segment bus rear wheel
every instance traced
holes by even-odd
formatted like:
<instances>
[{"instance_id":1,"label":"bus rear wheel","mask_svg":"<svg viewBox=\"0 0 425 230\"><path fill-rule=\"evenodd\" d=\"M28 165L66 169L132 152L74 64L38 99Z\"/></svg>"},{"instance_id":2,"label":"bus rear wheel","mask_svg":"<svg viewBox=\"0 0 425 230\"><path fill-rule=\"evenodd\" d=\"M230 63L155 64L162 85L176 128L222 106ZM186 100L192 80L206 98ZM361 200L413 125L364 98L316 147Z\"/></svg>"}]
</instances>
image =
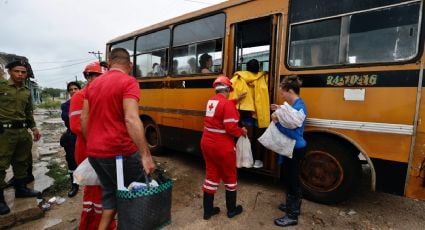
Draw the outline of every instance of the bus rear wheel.
<instances>
[{"instance_id":1,"label":"bus rear wheel","mask_svg":"<svg viewBox=\"0 0 425 230\"><path fill-rule=\"evenodd\" d=\"M151 120L144 120L143 123L145 131L145 136L149 147L152 154L159 154L161 149L161 140L160 131L157 125Z\"/></svg>"},{"instance_id":2,"label":"bus rear wheel","mask_svg":"<svg viewBox=\"0 0 425 230\"><path fill-rule=\"evenodd\" d=\"M321 137L314 135L314 137L308 139L307 153L301 163L301 184L303 188L304 197L313 201L327 204L340 202L346 200L357 187L361 176L361 165L356 153L356 149L344 140L330 137Z\"/></svg>"}]
</instances>

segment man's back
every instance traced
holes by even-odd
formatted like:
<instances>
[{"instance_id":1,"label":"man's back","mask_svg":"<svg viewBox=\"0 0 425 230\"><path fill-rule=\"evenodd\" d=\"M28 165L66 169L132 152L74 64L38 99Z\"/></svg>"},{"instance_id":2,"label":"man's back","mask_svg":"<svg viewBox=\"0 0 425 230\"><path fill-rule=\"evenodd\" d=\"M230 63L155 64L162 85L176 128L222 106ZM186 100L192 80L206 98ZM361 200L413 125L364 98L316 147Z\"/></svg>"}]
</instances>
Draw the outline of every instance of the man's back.
<instances>
[{"instance_id":1,"label":"man's back","mask_svg":"<svg viewBox=\"0 0 425 230\"><path fill-rule=\"evenodd\" d=\"M87 133L87 152L89 156L101 158L112 157L119 155L130 155L138 149L131 139L127 131L124 118L123 99L128 98L139 100L139 91L138 84L136 79L118 70L112 70L102 75L95 80L87 87L86 98L89 103L89 119Z\"/></svg>"}]
</instances>

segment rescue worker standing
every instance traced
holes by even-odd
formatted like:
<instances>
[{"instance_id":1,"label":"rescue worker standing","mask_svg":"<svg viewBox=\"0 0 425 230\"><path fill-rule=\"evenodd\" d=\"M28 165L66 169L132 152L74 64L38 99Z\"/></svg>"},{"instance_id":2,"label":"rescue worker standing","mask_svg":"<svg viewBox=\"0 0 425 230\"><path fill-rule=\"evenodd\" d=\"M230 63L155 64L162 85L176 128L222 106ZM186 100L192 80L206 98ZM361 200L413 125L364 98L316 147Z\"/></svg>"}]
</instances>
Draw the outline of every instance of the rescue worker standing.
<instances>
[{"instance_id":1,"label":"rescue worker standing","mask_svg":"<svg viewBox=\"0 0 425 230\"><path fill-rule=\"evenodd\" d=\"M102 214L102 189L100 185L84 185L83 202L83 206L78 230L85 230L98 229ZM88 156L86 152L86 143L81 128L80 116L83 108L83 104L86 92L86 88L77 92L71 99L69 114L70 118L70 126L71 130L77 137L75 148L75 160L78 165L82 163ZM83 74L87 81L87 86L105 71L103 69L99 62L92 62L85 67ZM108 229L115 229L117 223L113 220Z\"/></svg>"},{"instance_id":2,"label":"rescue worker standing","mask_svg":"<svg viewBox=\"0 0 425 230\"><path fill-rule=\"evenodd\" d=\"M3 191L7 184L5 183L6 169L12 164L15 181L14 185L16 198L31 197L37 197L41 195L40 192L26 187L26 183L28 164L28 160L30 156L32 145L31 136L26 129L31 129L35 141L38 141L41 137L34 120L31 95L29 90L25 85L25 81L27 77L27 63L21 60L17 60L6 65L10 79L8 80L0 80L0 172L0 215L8 214L10 210L5 201Z\"/></svg>"},{"instance_id":3,"label":"rescue worker standing","mask_svg":"<svg viewBox=\"0 0 425 230\"><path fill-rule=\"evenodd\" d=\"M246 94L242 94L235 100L228 100L229 95L233 88L229 79L225 76L219 76L213 83L216 93L208 102L206 108L206 115L204 121L204 129L201 141L201 147L206 166L206 178L203 187L204 195L203 199L204 213L203 219L208 220L210 217L219 213L221 209L213 206L214 196L222 179L226 190L226 198L227 216L231 218L241 213L243 209L241 205L236 206L236 197L237 177L236 166L235 137L246 136L247 132L245 127L242 128L238 126L239 114L235 106L238 100L243 98Z\"/></svg>"}]
</instances>

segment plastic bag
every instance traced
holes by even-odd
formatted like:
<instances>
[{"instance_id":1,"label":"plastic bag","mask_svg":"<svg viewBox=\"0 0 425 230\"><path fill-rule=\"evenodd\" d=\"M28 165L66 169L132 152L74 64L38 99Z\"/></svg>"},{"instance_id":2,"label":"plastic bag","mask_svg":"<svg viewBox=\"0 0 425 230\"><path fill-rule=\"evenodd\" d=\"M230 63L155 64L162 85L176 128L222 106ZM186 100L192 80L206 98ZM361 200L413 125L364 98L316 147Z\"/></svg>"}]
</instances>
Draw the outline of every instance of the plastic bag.
<instances>
[{"instance_id":1,"label":"plastic bag","mask_svg":"<svg viewBox=\"0 0 425 230\"><path fill-rule=\"evenodd\" d=\"M286 156L290 158L292 158L293 151L295 144L295 140L292 139L286 136L279 131L274 123L275 122L271 122L269 126L266 130L261 137L258 138L258 141L265 147L281 155Z\"/></svg>"},{"instance_id":2,"label":"plastic bag","mask_svg":"<svg viewBox=\"0 0 425 230\"><path fill-rule=\"evenodd\" d=\"M237 167L240 168L242 167L251 168L254 162L253 163L253 158L251 148L251 144L248 138L244 136L240 136L236 144Z\"/></svg>"},{"instance_id":3,"label":"plastic bag","mask_svg":"<svg viewBox=\"0 0 425 230\"><path fill-rule=\"evenodd\" d=\"M302 109L298 111L286 102L284 102L284 104L280 106L279 107L279 108L273 113L277 115L278 119L282 126L290 129L294 129L302 126L306 117L305 113Z\"/></svg>"},{"instance_id":4,"label":"plastic bag","mask_svg":"<svg viewBox=\"0 0 425 230\"><path fill-rule=\"evenodd\" d=\"M88 158L86 158L77 168L73 173L74 182L80 185L100 185L100 182L97 175L95 171L88 160Z\"/></svg>"}]
</instances>

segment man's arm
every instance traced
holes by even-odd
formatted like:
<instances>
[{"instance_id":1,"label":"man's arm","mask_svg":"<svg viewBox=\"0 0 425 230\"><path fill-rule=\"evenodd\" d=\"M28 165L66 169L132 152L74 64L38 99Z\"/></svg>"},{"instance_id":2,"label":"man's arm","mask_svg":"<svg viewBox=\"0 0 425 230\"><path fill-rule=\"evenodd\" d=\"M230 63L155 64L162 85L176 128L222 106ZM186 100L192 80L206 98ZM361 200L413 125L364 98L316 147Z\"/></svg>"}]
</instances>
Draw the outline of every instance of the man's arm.
<instances>
[{"instance_id":1,"label":"man's arm","mask_svg":"<svg viewBox=\"0 0 425 230\"><path fill-rule=\"evenodd\" d=\"M25 107L26 123L27 121L28 128L30 128L33 134L33 140L36 141L40 140L41 136L41 135L38 129L37 129L33 114L33 109L32 98L30 95L28 98L28 102Z\"/></svg>"},{"instance_id":2,"label":"man's arm","mask_svg":"<svg viewBox=\"0 0 425 230\"><path fill-rule=\"evenodd\" d=\"M87 99L84 99L83 105L83 109L81 115L81 130L84 138L87 140L87 127L89 116L89 103Z\"/></svg>"},{"instance_id":3,"label":"man's arm","mask_svg":"<svg viewBox=\"0 0 425 230\"><path fill-rule=\"evenodd\" d=\"M123 105L125 120L126 127L129 134L131 138L138 148L139 152L140 152L142 161L143 167L146 173L151 173L155 169L155 165L153 162L149 148L149 147L145 138L144 131L144 127L142 122L140 121L138 111L138 103L136 99L130 98L124 98L123 101Z\"/></svg>"}]
</instances>

